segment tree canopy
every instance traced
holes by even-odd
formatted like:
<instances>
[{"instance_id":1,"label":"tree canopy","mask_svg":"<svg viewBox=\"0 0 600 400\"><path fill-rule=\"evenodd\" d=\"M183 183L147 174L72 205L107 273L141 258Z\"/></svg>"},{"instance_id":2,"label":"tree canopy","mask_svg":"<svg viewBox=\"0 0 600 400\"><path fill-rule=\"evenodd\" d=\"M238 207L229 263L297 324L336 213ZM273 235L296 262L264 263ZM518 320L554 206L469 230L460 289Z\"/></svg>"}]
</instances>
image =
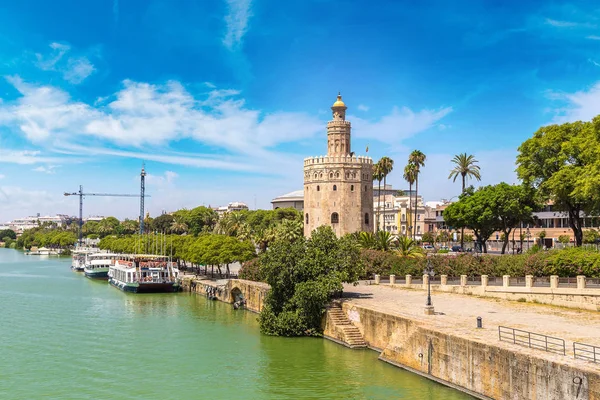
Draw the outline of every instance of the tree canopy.
<instances>
[{"instance_id":1,"label":"tree canopy","mask_svg":"<svg viewBox=\"0 0 600 400\"><path fill-rule=\"evenodd\" d=\"M520 146L517 161L517 173L520 179L527 185L537 190L540 201L551 201L555 211L562 211L567 214L570 226L573 231L577 247L583 243L583 218L600 210L600 116L596 116L591 122L576 122L541 127L534 135Z\"/></svg>"}]
</instances>

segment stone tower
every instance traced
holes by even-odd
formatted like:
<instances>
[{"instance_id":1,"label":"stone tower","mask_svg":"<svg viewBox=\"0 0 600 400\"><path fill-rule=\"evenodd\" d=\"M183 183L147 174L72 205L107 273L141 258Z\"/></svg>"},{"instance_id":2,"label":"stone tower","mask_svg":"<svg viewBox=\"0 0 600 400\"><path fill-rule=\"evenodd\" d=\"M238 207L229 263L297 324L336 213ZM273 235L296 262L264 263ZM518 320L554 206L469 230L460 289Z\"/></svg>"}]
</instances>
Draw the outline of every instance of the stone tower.
<instances>
[{"instance_id":1,"label":"stone tower","mask_svg":"<svg viewBox=\"0 0 600 400\"><path fill-rule=\"evenodd\" d=\"M304 160L304 235L309 237L313 230L322 225L330 225L338 236L359 231L373 232L373 193L372 176L373 161L370 157L355 156L351 149L351 123L345 119L347 107L338 93L337 100L332 107L333 119L327 123L327 156L311 157Z\"/></svg>"}]
</instances>

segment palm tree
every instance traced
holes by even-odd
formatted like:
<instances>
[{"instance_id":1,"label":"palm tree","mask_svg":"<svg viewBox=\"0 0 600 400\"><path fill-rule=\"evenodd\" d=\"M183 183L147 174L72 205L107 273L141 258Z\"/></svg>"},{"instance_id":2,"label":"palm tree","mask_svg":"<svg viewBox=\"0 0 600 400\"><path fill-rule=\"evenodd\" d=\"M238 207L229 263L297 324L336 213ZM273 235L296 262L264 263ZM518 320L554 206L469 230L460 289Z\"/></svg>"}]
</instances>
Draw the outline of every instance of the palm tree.
<instances>
[{"instance_id":1,"label":"palm tree","mask_svg":"<svg viewBox=\"0 0 600 400\"><path fill-rule=\"evenodd\" d=\"M415 228L413 232L413 239L416 239L417 224L417 220L418 212L417 214L418 192L418 176L420 172L420 168L424 166L426 158L425 154L418 150L413 150L409 156L408 162L415 165L416 169L415 180L415 214L414 218L415 223L414 226Z\"/></svg>"},{"instance_id":2,"label":"palm tree","mask_svg":"<svg viewBox=\"0 0 600 400\"><path fill-rule=\"evenodd\" d=\"M405 236L400 236L397 243L398 245L398 252L400 256L410 258L419 258L425 256L422 250L417 244L414 240L409 237Z\"/></svg>"},{"instance_id":3,"label":"palm tree","mask_svg":"<svg viewBox=\"0 0 600 400\"><path fill-rule=\"evenodd\" d=\"M376 221L377 226L376 231L380 230L379 229L379 218L380 210L381 188L381 182L384 177L383 175L382 168L380 164L380 162L379 162L373 165L373 181L377 180L378 182L378 197L377 218L377 223Z\"/></svg>"},{"instance_id":4,"label":"palm tree","mask_svg":"<svg viewBox=\"0 0 600 400\"><path fill-rule=\"evenodd\" d=\"M394 161L390 158L386 156L384 156L379 160L378 164L380 164L381 172L383 176L384 186L384 193L385 193L387 175L393 170L393 165ZM384 230L385 228L385 218L386 202L386 198L384 194L384 205L383 211L384 217Z\"/></svg>"},{"instance_id":5,"label":"palm tree","mask_svg":"<svg viewBox=\"0 0 600 400\"><path fill-rule=\"evenodd\" d=\"M464 193L466 186L466 180L470 178L474 178L479 181L481 181L480 168L477 164L478 162L473 155L468 155L465 153L457 155L451 161L456 165L451 171L448 179L453 179L453 182L455 182L459 175L462 177L462 193Z\"/></svg>"},{"instance_id":6,"label":"palm tree","mask_svg":"<svg viewBox=\"0 0 600 400\"><path fill-rule=\"evenodd\" d=\"M360 232L358 238L360 246L364 249L373 249L375 246L375 238L373 233L371 232Z\"/></svg>"},{"instance_id":7,"label":"palm tree","mask_svg":"<svg viewBox=\"0 0 600 400\"><path fill-rule=\"evenodd\" d=\"M374 244L377 250L385 251L389 251L394 244L394 239L390 232L386 231L379 231L374 237L375 242Z\"/></svg>"},{"instance_id":8,"label":"palm tree","mask_svg":"<svg viewBox=\"0 0 600 400\"><path fill-rule=\"evenodd\" d=\"M175 233L181 234L185 233L188 229L187 225L183 222L179 221L176 218L172 223L170 227L170 230Z\"/></svg>"},{"instance_id":9,"label":"palm tree","mask_svg":"<svg viewBox=\"0 0 600 400\"><path fill-rule=\"evenodd\" d=\"M412 202L412 185L414 184L416 176L416 169L414 164L410 163L405 166L404 171L403 177L409 184L409 204L408 209L411 210ZM408 235L412 237L412 217L408 216L407 220L409 228Z\"/></svg>"},{"instance_id":10,"label":"palm tree","mask_svg":"<svg viewBox=\"0 0 600 400\"><path fill-rule=\"evenodd\" d=\"M465 153L457 155L451 161L456 165L451 171L448 179L453 178L454 183L459 175L462 177L462 193L464 193L466 188L466 180L469 178L474 178L479 181L481 181L480 168L477 164L478 162L473 155L468 155ZM461 248L464 248L464 226L461 230Z\"/></svg>"}]
</instances>

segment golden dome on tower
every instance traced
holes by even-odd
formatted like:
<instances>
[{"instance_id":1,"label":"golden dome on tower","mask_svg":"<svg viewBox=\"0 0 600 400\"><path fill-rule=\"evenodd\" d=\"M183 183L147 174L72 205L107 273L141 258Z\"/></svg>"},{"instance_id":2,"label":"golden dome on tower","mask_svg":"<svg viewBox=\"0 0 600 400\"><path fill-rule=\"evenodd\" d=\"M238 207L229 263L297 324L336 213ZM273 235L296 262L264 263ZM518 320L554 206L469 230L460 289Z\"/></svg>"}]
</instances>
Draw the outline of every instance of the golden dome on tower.
<instances>
[{"instance_id":1,"label":"golden dome on tower","mask_svg":"<svg viewBox=\"0 0 600 400\"><path fill-rule=\"evenodd\" d=\"M345 103L342 101L342 97L340 93L338 93L337 99L335 103L334 103L332 107L346 107Z\"/></svg>"}]
</instances>

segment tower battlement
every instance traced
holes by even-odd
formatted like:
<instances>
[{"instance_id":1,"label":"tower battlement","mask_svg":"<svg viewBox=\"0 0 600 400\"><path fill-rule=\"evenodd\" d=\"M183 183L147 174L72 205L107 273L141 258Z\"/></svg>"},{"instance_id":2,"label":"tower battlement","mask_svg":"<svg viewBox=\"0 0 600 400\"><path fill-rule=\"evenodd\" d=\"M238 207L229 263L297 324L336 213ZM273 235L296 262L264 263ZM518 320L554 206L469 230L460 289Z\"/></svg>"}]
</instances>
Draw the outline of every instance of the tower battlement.
<instances>
[{"instance_id":1,"label":"tower battlement","mask_svg":"<svg viewBox=\"0 0 600 400\"><path fill-rule=\"evenodd\" d=\"M325 156L309 157L304 159L304 165L307 166L315 164L343 163L366 164L373 164L372 158L365 156L353 156L347 155L345 156Z\"/></svg>"}]
</instances>

